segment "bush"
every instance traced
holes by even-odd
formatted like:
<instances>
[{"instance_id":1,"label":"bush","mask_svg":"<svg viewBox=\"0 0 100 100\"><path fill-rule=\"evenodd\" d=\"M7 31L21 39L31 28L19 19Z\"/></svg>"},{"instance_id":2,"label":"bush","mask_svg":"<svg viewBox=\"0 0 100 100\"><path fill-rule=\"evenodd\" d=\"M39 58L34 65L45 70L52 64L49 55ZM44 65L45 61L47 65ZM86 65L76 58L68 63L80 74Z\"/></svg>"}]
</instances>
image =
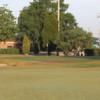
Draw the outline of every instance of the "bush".
<instances>
[{"instance_id":1,"label":"bush","mask_svg":"<svg viewBox=\"0 0 100 100\"><path fill-rule=\"evenodd\" d=\"M19 52L20 54L19 49L15 48L9 48L5 49L0 49L0 54L19 54Z\"/></svg>"},{"instance_id":2,"label":"bush","mask_svg":"<svg viewBox=\"0 0 100 100\"><path fill-rule=\"evenodd\" d=\"M100 49L94 49L94 52L95 56L100 56Z\"/></svg>"},{"instance_id":3,"label":"bush","mask_svg":"<svg viewBox=\"0 0 100 100\"><path fill-rule=\"evenodd\" d=\"M85 49L85 55L88 56L94 56L94 49Z\"/></svg>"},{"instance_id":4,"label":"bush","mask_svg":"<svg viewBox=\"0 0 100 100\"><path fill-rule=\"evenodd\" d=\"M85 55L88 56L100 56L100 49L85 49Z\"/></svg>"},{"instance_id":5,"label":"bush","mask_svg":"<svg viewBox=\"0 0 100 100\"><path fill-rule=\"evenodd\" d=\"M23 46L22 50L23 48L23 53L25 54L29 54L30 52L30 41L27 35L24 35L23 42Z\"/></svg>"}]
</instances>

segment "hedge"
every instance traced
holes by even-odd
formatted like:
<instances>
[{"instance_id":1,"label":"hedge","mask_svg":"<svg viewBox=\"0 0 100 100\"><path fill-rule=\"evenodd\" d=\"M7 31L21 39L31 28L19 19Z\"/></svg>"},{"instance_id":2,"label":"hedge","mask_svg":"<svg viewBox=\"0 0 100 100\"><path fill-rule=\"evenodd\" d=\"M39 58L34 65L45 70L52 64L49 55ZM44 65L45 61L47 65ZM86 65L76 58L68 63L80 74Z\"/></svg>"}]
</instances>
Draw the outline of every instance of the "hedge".
<instances>
[{"instance_id":1,"label":"hedge","mask_svg":"<svg viewBox=\"0 0 100 100\"><path fill-rule=\"evenodd\" d=\"M0 54L19 54L19 52L20 54L19 49L15 48L9 48L5 49L0 49Z\"/></svg>"},{"instance_id":2,"label":"hedge","mask_svg":"<svg viewBox=\"0 0 100 100\"><path fill-rule=\"evenodd\" d=\"M100 56L100 49L94 49L94 55L96 56Z\"/></svg>"},{"instance_id":3,"label":"hedge","mask_svg":"<svg viewBox=\"0 0 100 100\"><path fill-rule=\"evenodd\" d=\"M88 56L100 56L100 49L98 48L99 49L95 48L97 49L85 49L85 55Z\"/></svg>"}]
</instances>

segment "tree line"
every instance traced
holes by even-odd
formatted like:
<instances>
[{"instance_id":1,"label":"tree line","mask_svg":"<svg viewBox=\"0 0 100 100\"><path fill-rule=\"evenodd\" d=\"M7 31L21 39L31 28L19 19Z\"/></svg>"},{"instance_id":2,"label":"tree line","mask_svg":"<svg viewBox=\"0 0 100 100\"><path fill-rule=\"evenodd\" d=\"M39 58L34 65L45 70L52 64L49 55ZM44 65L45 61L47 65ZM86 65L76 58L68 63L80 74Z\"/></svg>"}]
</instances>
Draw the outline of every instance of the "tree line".
<instances>
[{"instance_id":1,"label":"tree line","mask_svg":"<svg viewBox=\"0 0 100 100\"><path fill-rule=\"evenodd\" d=\"M18 23L16 23L15 19L11 11L5 7L0 7L0 40L3 41L10 39L16 39L20 40L23 44L23 53L28 53L31 51L35 51L33 52L37 54L41 51L48 51L49 56L53 50L58 52L56 53L59 54L59 51L63 51L67 56L68 52L72 51L73 49L77 51L79 47L80 48L83 50L85 48L91 48L92 46L92 42L93 36L92 38L92 33L90 32L85 31L83 28L79 27L73 14L69 12L67 12L69 5L64 3L64 0L60 0L60 7L61 5L60 12L60 30L58 33L58 29L57 10L57 2L54 1L56 0L33 0L35 1L31 2L29 6L25 7L22 9L18 18Z\"/></svg>"}]
</instances>

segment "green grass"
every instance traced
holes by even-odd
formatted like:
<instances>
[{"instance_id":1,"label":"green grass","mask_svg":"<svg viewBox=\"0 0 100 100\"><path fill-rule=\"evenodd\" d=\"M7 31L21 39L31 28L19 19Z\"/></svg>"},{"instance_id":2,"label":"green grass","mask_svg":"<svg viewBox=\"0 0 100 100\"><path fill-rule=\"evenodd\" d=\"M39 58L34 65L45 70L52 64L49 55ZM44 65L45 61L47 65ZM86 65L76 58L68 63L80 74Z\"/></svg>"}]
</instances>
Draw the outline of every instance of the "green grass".
<instances>
[{"instance_id":1,"label":"green grass","mask_svg":"<svg viewBox=\"0 0 100 100\"><path fill-rule=\"evenodd\" d=\"M13 60L19 62L19 61L24 62L28 62L41 61L41 63L36 63L34 66L34 64L30 67L28 66L24 68L25 67L12 67L0 68L0 100L100 100L100 65L99 61L100 57L96 58L86 57L88 58L79 57L75 58L71 57L38 57L40 56L34 57L19 57L13 56L11 57L8 56L4 57L0 57L0 61L5 60L10 60L11 63ZM45 62L49 61L53 64L48 63L46 64L42 63L42 61ZM57 61L56 63L52 63L52 61ZM61 64L57 62L62 62Z\"/></svg>"}]
</instances>

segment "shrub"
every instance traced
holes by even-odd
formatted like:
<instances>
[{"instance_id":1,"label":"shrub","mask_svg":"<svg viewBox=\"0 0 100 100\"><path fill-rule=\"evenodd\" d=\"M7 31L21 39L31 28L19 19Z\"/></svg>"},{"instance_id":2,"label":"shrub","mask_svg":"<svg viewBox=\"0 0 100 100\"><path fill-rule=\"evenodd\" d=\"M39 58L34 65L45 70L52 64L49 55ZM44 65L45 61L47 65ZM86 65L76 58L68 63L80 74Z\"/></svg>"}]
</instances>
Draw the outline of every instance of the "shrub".
<instances>
[{"instance_id":1,"label":"shrub","mask_svg":"<svg viewBox=\"0 0 100 100\"><path fill-rule=\"evenodd\" d=\"M96 49L85 49L85 55L88 56L100 56L100 49L94 48Z\"/></svg>"},{"instance_id":2,"label":"shrub","mask_svg":"<svg viewBox=\"0 0 100 100\"><path fill-rule=\"evenodd\" d=\"M19 49L15 48L9 48L5 49L0 49L0 54L19 54L19 52L20 54Z\"/></svg>"},{"instance_id":3,"label":"shrub","mask_svg":"<svg viewBox=\"0 0 100 100\"><path fill-rule=\"evenodd\" d=\"M85 55L88 56L94 56L94 49L85 49Z\"/></svg>"},{"instance_id":4,"label":"shrub","mask_svg":"<svg viewBox=\"0 0 100 100\"><path fill-rule=\"evenodd\" d=\"M30 41L27 35L25 35L23 39L23 48L22 49L24 54L29 54L30 52Z\"/></svg>"},{"instance_id":5,"label":"shrub","mask_svg":"<svg viewBox=\"0 0 100 100\"><path fill-rule=\"evenodd\" d=\"M100 56L100 49L99 48L95 48L97 49L94 49L94 52L95 56Z\"/></svg>"}]
</instances>

